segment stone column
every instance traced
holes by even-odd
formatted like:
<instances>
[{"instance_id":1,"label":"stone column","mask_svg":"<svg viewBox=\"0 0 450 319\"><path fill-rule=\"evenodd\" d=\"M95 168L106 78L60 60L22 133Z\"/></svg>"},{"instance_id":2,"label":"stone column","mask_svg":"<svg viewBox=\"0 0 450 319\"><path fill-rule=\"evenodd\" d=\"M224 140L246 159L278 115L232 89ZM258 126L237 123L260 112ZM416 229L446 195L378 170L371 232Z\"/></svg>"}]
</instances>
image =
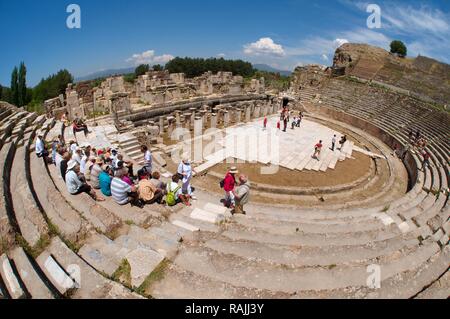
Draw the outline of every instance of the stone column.
<instances>
[{"instance_id":1,"label":"stone column","mask_svg":"<svg viewBox=\"0 0 450 319\"><path fill-rule=\"evenodd\" d=\"M191 117L191 126L193 126L195 122L196 112L196 108L190 108L189 111L190 109Z\"/></svg>"},{"instance_id":2,"label":"stone column","mask_svg":"<svg viewBox=\"0 0 450 319\"><path fill-rule=\"evenodd\" d=\"M168 134L169 138L172 138L172 134L175 128L175 118L173 116L169 116L167 117L168 125Z\"/></svg>"},{"instance_id":3,"label":"stone column","mask_svg":"<svg viewBox=\"0 0 450 319\"><path fill-rule=\"evenodd\" d=\"M179 126L181 122L180 119L180 113L182 112L178 111L175 111L175 116L177 128Z\"/></svg>"},{"instance_id":4,"label":"stone column","mask_svg":"<svg viewBox=\"0 0 450 319\"><path fill-rule=\"evenodd\" d=\"M260 117L260 106L255 106L253 114L253 118L256 118Z\"/></svg>"},{"instance_id":5,"label":"stone column","mask_svg":"<svg viewBox=\"0 0 450 319\"><path fill-rule=\"evenodd\" d=\"M161 116L159 118L159 125L160 131L159 135L161 136L164 132L164 118L165 117Z\"/></svg>"},{"instance_id":6,"label":"stone column","mask_svg":"<svg viewBox=\"0 0 450 319\"><path fill-rule=\"evenodd\" d=\"M201 117L197 116L194 120L194 163L198 163L202 162L203 158L202 145L202 138L200 137L202 134L203 129L202 125L202 121Z\"/></svg>"},{"instance_id":7,"label":"stone column","mask_svg":"<svg viewBox=\"0 0 450 319\"><path fill-rule=\"evenodd\" d=\"M188 130L190 130L192 124L191 119L192 121L192 114L190 113L186 113L184 114L185 122L185 128Z\"/></svg>"},{"instance_id":8,"label":"stone column","mask_svg":"<svg viewBox=\"0 0 450 319\"><path fill-rule=\"evenodd\" d=\"M248 105L245 109L245 122L247 122L247 123L251 121L251 107L249 106Z\"/></svg>"},{"instance_id":9,"label":"stone column","mask_svg":"<svg viewBox=\"0 0 450 319\"><path fill-rule=\"evenodd\" d=\"M229 112L225 110L224 112L223 110L223 118L224 128L226 128L229 124Z\"/></svg>"},{"instance_id":10,"label":"stone column","mask_svg":"<svg viewBox=\"0 0 450 319\"><path fill-rule=\"evenodd\" d=\"M210 124L211 122L211 128L216 128L217 126L217 117L216 113L211 113Z\"/></svg>"},{"instance_id":11,"label":"stone column","mask_svg":"<svg viewBox=\"0 0 450 319\"><path fill-rule=\"evenodd\" d=\"M235 112L235 117L236 123L240 123L241 121L241 109L236 109Z\"/></svg>"}]
</instances>

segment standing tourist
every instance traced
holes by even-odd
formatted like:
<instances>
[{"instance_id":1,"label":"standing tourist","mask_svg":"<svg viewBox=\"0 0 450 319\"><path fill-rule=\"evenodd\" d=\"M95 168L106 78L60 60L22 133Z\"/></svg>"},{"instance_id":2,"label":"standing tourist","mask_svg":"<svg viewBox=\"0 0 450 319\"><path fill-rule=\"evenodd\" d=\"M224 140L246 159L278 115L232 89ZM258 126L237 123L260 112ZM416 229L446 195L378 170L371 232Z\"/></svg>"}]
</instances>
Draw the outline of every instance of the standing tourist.
<instances>
[{"instance_id":1,"label":"standing tourist","mask_svg":"<svg viewBox=\"0 0 450 319\"><path fill-rule=\"evenodd\" d=\"M187 156L188 155L184 155L182 161L178 167L177 173L181 175L182 177L182 190L183 194L187 195L191 198L195 200L197 198L196 197L192 195L192 188L190 184L192 177L192 168L189 160Z\"/></svg>"},{"instance_id":2,"label":"standing tourist","mask_svg":"<svg viewBox=\"0 0 450 319\"><path fill-rule=\"evenodd\" d=\"M319 162L320 160L320 156L321 150L323 146L322 144L322 140L321 140L316 144L314 149L315 149L314 153L313 158L316 158Z\"/></svg>"},{"instance_id":3,"label":"standing tourist","mask_svg":"<svg viewBox=\"0 0 450 319\"><path fill-rule=\"evenodd\" d=\"M333 151L335 150L336 140L337 142L336 135L334 135L332 139L332 145L330 149Z\"/></svg>"},{"instance_id":4,"label":"standing tourist","mask_svg":"<svg viewBox=\"0 0 450 319\"><path fill-rule=\"evenodd\" d=\"M231 167L226 174L222 182L225 193L224 205L229 208L234 208L235 206L235 199L233 191L234 191L235 186L236 182L235 179L235 175L239 173L236 167Z\"/></svg>"},{"instance_id":5,"label":"standing tourist","mask_svg":"<svg viewBox=\"0 0 450 319\"><path fill-rule=\"evenodd\" d=\"M239 185L233 192L235 200L235 208L230 212L233 214L246 214L245 210L244 209L244 205L248 203L250 194L250 186L248 180L248 178L244 175L240 175L239 180Z\"/></svg>"},{"instance_id":6,"label":"standing tourist","mask_svg":"<svg viewBox=\"0 0 450 319\"><path fill-rule=\"evenodd\" d=\"M149 174L153 173L152 172L152 155L150 151L146 145L142 145L141 148L141 152L144 153L144 166Z\"/></svg>"}]
</instances>

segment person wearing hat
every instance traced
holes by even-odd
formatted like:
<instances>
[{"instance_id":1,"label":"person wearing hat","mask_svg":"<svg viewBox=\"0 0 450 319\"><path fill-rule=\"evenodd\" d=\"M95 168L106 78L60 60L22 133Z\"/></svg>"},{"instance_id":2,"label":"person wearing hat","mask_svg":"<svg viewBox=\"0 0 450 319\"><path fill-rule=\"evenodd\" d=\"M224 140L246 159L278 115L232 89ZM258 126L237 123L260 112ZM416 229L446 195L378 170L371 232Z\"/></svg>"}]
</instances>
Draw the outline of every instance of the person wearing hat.
<instances>
[{"instance_id":1,"label":"person wearing hat","mask_svg":"<svg viewBox=\"0 0 450 319\"><path fill-rule=\"evenodd\" d=\"M192 188L190 184L192 177L192 169L189 158L188 158L187 154L184 154L181 162L178 167L177 173L182 177L182 190L183 194L188 195L191 199L195 200L196 198L192 194Z\"/></svg>"},{"instance_id":2,"label":"person wearing hat","mask_svg":"<svg viewBox=\"0 0 450 319\"><path fill-rule=\"evenodd\" d=\"M99 176L102 171L102 165L104 164L102 158L98 157L95 160L95 162L91 169L90 177L90 181L93 188L96 189L100 189L99 178Z\"/></svg>"},{"instance_id":3,"label":"person wearing hat","mask_svg":"<svg viewBox=\"0 0 450 319\"><path fill-rule=\"evenodd\" d=\"M237 168L233 166L228 171L225 176L223 180L223 188L225 192L225 196L224 203L225 206L230 208L234 208L235 204L235 199L233 191L235 187L236 182L235 179L235 175L239 173L238 172Z\"/></svg>"},{"instance_id":4,"label":"person wearing hat","mask_svg":"<svg viewBox=\"0 0 450 319\"><path fill-rule=\"evenodd\" d=\"M65 181L66 171L67 173L68 164L71 159L71 153L70 153L66 151L63 155L62 162L61 160L60 167L60 173L63 180Z\"/></svg>"},{"instance_id":5,"label":"person wearing hat","mask_svg":"<svg viewBox=\"0 0 450 319\"><path fill-rule=\"evenodd\" d=\"M233 214L246 214L245 210L244 209L244 205L248 203L250 194L250 184L249 184L247 176L243 175L239 175L239 186L234 189L236 190L233 190L233 194L235 199L235 208L230 212Z\"/></svg>"},{"instance_id":6,"label":"person wearing hat","mask_svg":"<svg viewBox=\"0 0 450 319\"><path fill-rule=\"evenodd\" d=\"M162 191L156 187L154 185L148 178L148 174L145 170L141 169L138 173L139 182L137 191L140 199L143 203L147 204L151 204L156 203L161 204L161 201L164 195Z\"/></svg>"},{"instance_id":7,"label":"person wearing hat","mask_svg":"<svg viewBox=\"0 0 450 319\"><path fill-rule=\"evenodd\" d=\"M65 177L66 185L68 192L73 195L77 195L82 193L86 193L91 196L94 200L99 201L104 201L104 198L98 197L92 187L87 184L82 182L79 177L80 173L80 168L77 162L71 159L68 164L66 175Z\"/></svg>"}]
</instances>

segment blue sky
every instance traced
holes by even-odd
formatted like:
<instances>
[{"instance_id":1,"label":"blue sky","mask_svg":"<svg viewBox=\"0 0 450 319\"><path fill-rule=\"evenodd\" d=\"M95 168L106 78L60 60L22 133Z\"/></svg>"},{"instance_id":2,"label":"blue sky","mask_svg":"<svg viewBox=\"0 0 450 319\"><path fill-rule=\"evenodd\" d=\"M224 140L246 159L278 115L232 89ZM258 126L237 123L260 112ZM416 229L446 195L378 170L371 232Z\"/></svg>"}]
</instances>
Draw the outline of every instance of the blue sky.
<instances>
[{"instance_id":1,"label":"blue sky","mask_svg":"<svg viewBox=\"0 0 450 319\"><path fill-rule=\"evenodd\" d=\"M176 56L180 56L240 58L256 63L265 63L280 69L292 69L296 66L310 63L331 64L334 51L339 44L347 42L364 42L387 48L392 39L401 39L407 44L410 56L426 55L450 64L450 1L444 0L422 1L369 1L381 7L381 29L368 29L366 21L370 14L365 11L369 2L348 0L307 0L249 0L245 1L183 0L160 1L146 0L70 0L0 0L0 28L2 32L2 48L0 52L0 84L9 85L12 68L24 60L28 69L28 84L33 86L42 78L64 67L77 77L104 69L128 67L142 63L163 63ZM66 25L66 7L73 2L81 7L81 29L69 29Z\"/></svg>"}]
</instances>

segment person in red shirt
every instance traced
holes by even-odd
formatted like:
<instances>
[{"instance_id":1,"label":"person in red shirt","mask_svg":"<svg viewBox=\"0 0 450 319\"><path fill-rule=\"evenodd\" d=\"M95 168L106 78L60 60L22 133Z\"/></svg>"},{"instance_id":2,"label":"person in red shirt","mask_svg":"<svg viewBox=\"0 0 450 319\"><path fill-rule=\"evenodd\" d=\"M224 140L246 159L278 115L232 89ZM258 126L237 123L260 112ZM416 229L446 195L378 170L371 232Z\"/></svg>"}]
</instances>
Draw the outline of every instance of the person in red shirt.
<instances>
[{"instance_id":1,"label":"person in red shirt","mask_svg":"<svg viewBox=\"0 0 450 319\"><path fill-rule=\"evenodd\" d=\"M315 151L313 157L314 158L315 158L320 161L320 158L319 158L323 144L322 146L322 140L320 140L315 146Z\"/></svg>"},{"instance_id":2,"label":"person in red shirt","mask_svg":"<svg viewBox=\"0 0 450 319\"><path fill-rule=\"evenodd\" d=\"M426 151L424 151L422 155L423 155L423 161L422 168L421 170L425 171L425 167L429 167L430 165L429 158L430 160L430 154Z\"/></svg>"},{"instance_id":3,"label":"person in red shirt","mask_svg":"<svg viewBox=\"0 0 450 319\"><path fill-rule=\"evenodd\" d=\"M235 175L239 173L236 167L231 167L228 171L223 181L223 188L225 192L225 196L224 203L225 206L230 208L234 208L235 204L235 200L233 192L236 183L235 179Z\"/></svg>"},{"instance_id":4,"label":"person in red shirt","mask_svg":"<svg viewBox=\"0 0 450 319\"><path fill-rule=\"evenodd\" d=\"M277 124L277 129L280 130L281 128L280 121L278 121Z\"/></svg>"},{"instance_id":5,"label":"person in red shirt","mask_svg":"<svg viewBox=\"0 0 450 319\"><path fill-rule=\"evenodd\" d=\"M268 116L264 117L263 126L264 126L264 130L266 130L267 126L268 119L267 121L267 117Z\"/></svg>"}]
</instances>

